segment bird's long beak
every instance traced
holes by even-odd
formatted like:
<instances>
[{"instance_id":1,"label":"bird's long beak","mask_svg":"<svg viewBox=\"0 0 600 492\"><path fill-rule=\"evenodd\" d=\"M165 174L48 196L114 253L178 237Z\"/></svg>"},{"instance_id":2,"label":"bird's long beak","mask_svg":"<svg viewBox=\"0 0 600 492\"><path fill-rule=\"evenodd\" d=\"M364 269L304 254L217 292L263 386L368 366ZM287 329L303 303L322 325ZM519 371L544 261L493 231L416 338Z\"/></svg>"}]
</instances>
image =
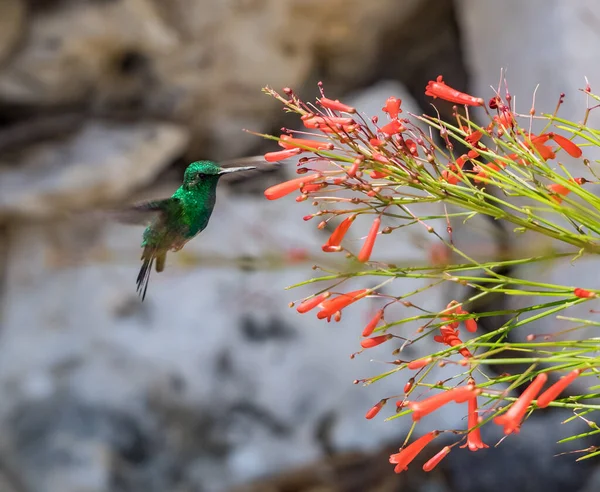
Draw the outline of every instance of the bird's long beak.
<instances>
[{"instance_id":1,"label":"bird's long beak","mask_svg":"<svg viewBox=\"0 0 600 492\"><path fill-rule=\"evenodd\" d=\"M219 173L220 175L232 173L242 171L248 171L256 169L256 167L254 166L246 166L244 167L235 167L223 168Z\"/></svg>"}]
</instances>

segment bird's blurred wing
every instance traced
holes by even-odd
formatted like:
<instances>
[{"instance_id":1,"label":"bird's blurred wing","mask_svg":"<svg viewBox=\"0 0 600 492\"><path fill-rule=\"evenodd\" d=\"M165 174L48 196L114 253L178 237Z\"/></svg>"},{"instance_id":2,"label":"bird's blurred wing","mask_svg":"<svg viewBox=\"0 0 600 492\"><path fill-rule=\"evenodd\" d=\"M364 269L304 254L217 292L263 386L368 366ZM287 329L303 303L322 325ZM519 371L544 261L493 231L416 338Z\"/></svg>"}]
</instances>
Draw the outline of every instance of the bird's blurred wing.
<instances>
[{"instance_id":1,"label":"bird's blurred wing","mask_svg":"<svg viewBox=\"0 0 600 492\"><path fill-rule=\"evenodd\" d=\"M237 181L254 176L262 172L271 172L279 167L279 163L270 163L265 160L263 155L259 155L257 156L245 157L218 162L222 168L237 167L254 166L256 169L246 171L242 171L229 174L224 174L221 179L221 181Z\"/></svg>"},{"instance_id":2,"label":"bird's blurred wing","mask_svg":"<svg viewBox=\"0 0 600 492\"><path fill-rule=\"evenodd\" d=\"M148 225L156 219L163 217L169 208L174 205L172 197L166 199L141 202L121 209L115 209L99 211L98 213L111 220L117 221L125 224L140 225Z\"/></svg>"}]
</instances>

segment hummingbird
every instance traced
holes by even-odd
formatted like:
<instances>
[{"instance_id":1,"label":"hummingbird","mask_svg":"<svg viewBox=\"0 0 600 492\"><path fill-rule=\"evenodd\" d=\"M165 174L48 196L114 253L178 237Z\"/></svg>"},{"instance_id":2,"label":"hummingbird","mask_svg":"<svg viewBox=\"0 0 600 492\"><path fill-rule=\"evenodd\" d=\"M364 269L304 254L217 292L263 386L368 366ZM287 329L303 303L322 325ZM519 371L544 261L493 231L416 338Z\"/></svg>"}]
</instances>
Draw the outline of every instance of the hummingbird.
<instances>
[{"instance_id":1,"label":"hummingbird","mask_svg":"<svg viewBox=\"0 0 600 492\"><path fill-rule=\"evenodd\" d=\"M181 250L184 245L207 227L216 202L216 189L220 178L228 174L254 170L257 166L230 167L208 160L191 162L185 171L182 184L169 198L144 202L131 207L127 210L141 216L150 215L150 221L143 233L141 246L143 250L141 257L142 265L137 278L137 292L143 301L146 295L151 271L154 265L157 272L164 271L167 252ZM238 163L244 160L255 162L260 158L252 157L233 161Z\"/></svg>"}]
</instances>

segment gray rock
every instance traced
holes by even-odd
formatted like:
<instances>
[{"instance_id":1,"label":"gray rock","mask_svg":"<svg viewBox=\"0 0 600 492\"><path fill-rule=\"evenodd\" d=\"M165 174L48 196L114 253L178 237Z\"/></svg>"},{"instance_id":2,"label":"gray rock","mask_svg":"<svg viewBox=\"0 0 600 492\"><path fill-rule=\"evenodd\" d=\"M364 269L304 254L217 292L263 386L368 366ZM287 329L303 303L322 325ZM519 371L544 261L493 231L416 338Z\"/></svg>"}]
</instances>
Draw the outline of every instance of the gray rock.
<instances>
[{"instance_id":1,"label":"gray rock","mask_svg":"<svg viewBox=\"0 0 600 492\"><path fill-rule=\"evenodd\" d=\"M12 216L41 218L52 216L60 212L101 204L122 199L138 188L151 182L166 166L183 153L188 141L188 132L181 126L163 123L140 123L128 124L91 122L86 124L76 133L59 142L44 142L33 145L19 154L12 163L0 160L0 219Z\"/></svg>"},{"instance_id":2,"label":"gray rock","mask_svg":"<svg viewBox=\"0 0 600 492\"><path fill-rule=\"evenodd\" d=\"M4 62L13 52L17 43L23 34L26 16L26 8L24 0L3 0L0 4L0 64Z\"/></svg>"}]
</instances>

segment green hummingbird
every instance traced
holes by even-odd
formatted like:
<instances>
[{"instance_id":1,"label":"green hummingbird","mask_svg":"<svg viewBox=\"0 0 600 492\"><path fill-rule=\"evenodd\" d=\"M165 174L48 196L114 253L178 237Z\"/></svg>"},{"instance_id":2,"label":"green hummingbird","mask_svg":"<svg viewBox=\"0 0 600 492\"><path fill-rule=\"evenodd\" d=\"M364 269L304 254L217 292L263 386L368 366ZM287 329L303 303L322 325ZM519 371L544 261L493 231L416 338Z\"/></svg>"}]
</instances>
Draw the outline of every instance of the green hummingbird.
<instances>
[{"instance_id":1,"label":"green hummingbird","mask_svg":"<svg viewBox=\"0 0 600 492\"><path fill-rule=\"evenodd\" d=\"M180 250L184 245L207 227L216 201L216 189L220 178L227 174L254 170L257 166L227 167L212 161L204 160L191 163L186 169L182 184L169 198L144 202L133 206L128 210L136 214L153 216L143 234L141 246L143 250L141 257L142 265L137 278L137 292L144 301L151 271L154 264L157 272L164 271L167 252ZM254 162L259 158L253 157L230 162L250 161Z\"/></svg>"}]
</instances>

